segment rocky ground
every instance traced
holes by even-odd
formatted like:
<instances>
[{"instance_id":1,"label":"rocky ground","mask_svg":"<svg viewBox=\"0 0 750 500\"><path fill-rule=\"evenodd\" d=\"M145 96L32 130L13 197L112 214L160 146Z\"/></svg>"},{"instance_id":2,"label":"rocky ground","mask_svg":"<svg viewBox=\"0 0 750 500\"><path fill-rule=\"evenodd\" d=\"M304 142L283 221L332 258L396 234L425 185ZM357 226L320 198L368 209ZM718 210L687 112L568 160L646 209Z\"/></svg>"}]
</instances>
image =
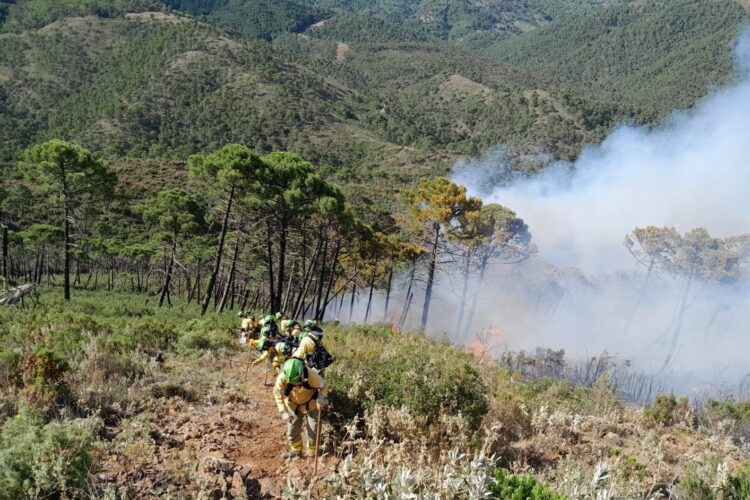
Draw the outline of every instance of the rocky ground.
<instances>
[{"instance_id":1,"label":"rocky ground","mask_svg":"<svg viewBox=\"0 0 750 500\"><path fill-rule=\"evenodd\" d=\"M246 357L238 355L220 360L213 368L206 359L194 369L209 380L208 389L205 394L186 395L175 389L169 394L149 399L135 416L125 419L106 419L100 433L104 440L97 451L99 470L95 477L103 488L131 498L195 497L212 498L271 498L280 496L288 479L292 478L307 481L313 476L313 459L285 461L280 457L286 448L285 426L280 420L272 395L272 374L267 375L268 384L264 385L265 366L246 369ZM327 454L320 460L318 476L325 474L331 467L334 458Z\"/></svg>"}]
</instances>

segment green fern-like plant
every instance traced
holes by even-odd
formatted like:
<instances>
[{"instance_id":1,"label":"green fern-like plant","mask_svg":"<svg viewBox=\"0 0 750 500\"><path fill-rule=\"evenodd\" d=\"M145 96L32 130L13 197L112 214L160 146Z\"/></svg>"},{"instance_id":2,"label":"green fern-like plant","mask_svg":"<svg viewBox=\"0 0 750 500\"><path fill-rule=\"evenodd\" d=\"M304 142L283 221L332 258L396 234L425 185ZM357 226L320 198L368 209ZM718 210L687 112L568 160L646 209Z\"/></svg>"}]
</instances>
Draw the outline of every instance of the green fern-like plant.
<instances>
[{"instance_id":1,"label":"green fern-like plant","mask_svg":"<svg viewBox=\"0 0 750 500\"><path fill-rule=\"evenodd\" d=\"M495 498L506 500L566 500L567 497L563 494L552 490L544 483L537 481L534 477L526 475L513 475L502 469L497 469L495 472L494 480L490 487L490 491Z\"/></svg>"}]
</instances>

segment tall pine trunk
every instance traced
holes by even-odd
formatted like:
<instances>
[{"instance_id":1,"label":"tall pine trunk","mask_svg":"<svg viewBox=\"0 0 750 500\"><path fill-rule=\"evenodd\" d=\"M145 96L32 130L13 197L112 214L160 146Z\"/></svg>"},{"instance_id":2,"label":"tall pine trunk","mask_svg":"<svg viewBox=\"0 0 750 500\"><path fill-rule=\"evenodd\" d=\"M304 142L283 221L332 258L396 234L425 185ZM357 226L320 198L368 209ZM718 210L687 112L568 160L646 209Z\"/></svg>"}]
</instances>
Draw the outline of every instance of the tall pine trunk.
<instances>
[{"instance_id":1,"label":"tall pine trunk","mask_svg":"<svg viewBox=\"0 0 750 500\"><path fill-rule=\"evenodd\" d=\"M463 322L466 304L469 280L471 256L471 252L469 248L467 248L464 255L463 283L460 306L456 327L456 331L459 331Z\"/></svg>"},{"instance_id":2,"label":"tall pine trunk","mask_svg":"<svg viewBox=\"0 0 750 500\"><path fill-rule=\"evenodd\" d=\"M8 259L8 227L3 225L2 228L2 267L3 289L7 290L9 286Z\"/></svg>"},{"instance_id":3,"label":"tall pine trunk","mask_svg":"<svg viewBox=\"0 0 750 500\"><path fill-rule=\"evenodd\" d=\"M406 320L410 306L412 298L412 289L414 281L416 266L416 262L412 262L408 287L405 297L404 303L401 314L399 318L398 327L400 329L402 328Z\"/></svg>"},{"instance_id":4,"label":"tall pine trunk","mask_svg":"<svg viewBox=\"0 0 750 500\"><path fill-rule=\"evenodd\" d=\"M420 326L420 331L424 333L427 324L429 313L430 303L432 295L438 250L440 234L440 224L434 224L433 229L435 233L435 237L432 247L428 274L427 285L425 291L425 295Z\"/></svg>"},{"instance_id":5,"label":"tall pine trunk","mask_svg":"<svg viewBox=\"0 0 750 500\"><path fill-rule=\"evenodd\" d=\"M646 292L650 279L652 276L655 263L655 258L651 257L646 276L642 284L634 306L628 317L624 331L622 335L623 337L627 336L634 320L637 312Z\"/></svg>"},{"instance_id":6,"label":"tall pine trunk","mask_svg":"<svg viewBox=\"0 0 750 500\"><path fill-rule=\"evenodd\" d=\"M389 267L389 273L388 277L386 293L383 317L382 321L385 323L387 321L391 294L393 274L393 264L392 261Z\"/></svg>"},{"instance_id":7,"label":"tall pine trunk","mask_svg":"<svg viewBox=\"0 0 750 500\"><path fill-rule=\"evenodd\" d=\"M288 311L289 309L291 296L293 288L294 280L296 269L297 263L293 261L291 268L287 285L286 291L284 295L284 298L281 309L283 311Z\"/></svg>"},{"instance_id":8,"label":"tall pine trunk","mask_svg":"<svg viewBox=\"0 0 750 500\"><path fill-rule=\"evenodd\" d=\"M364 319L364 323L367 323L370 314L372 302L373 294L374 287L376 274L373 268L373 273L370 281L369 288L369 292L365 315Z\"/></svg>"},{"instance_id":9,"label":"tall pine trunk","mask_svg":"<svg viewBox=\"0 0 750 500\"><path fill-rule=\"evenodd\" d=\"M166 269L166 274L165 279L160 295L157 305L157 307L162 307L162 306L167 295L171 284L172 272L175 260L177 244L175 239L174 239L170 259L168 265Z\"/></svg>"},{"instance_id":10,"label":"tall pine trunk","mask_svg":"<svg viewBox=\"0 0 750 500\"><path fill-rule=\"evenodd\" d=\"M335 251L331 261L331 270L330 270L328 282L321 310L317 312L316 319L322 321L325 317L327 307L329 303L334 298L330 298L329 299L336 273L336 268L341 247L341 242L340 239L337 243Z\"/></svg>"},{"instance_id":11,"label":"tall pine trunk","mask_svg":"<svg viewBox=\"0 0 750 500\"><path fill-rule=\"evenodd\" d=\"M688 276L679 305L673 333L667 349L667 357L660 371L664 371L669 365L675 352L681 331L685 314L688 308L688 301L695 274L695 269L693 268Z\"/></svg>"},{"instance_id":12,"label":"tall pine trunk","mask_svg":"<svg viewBox=\"0 0 750 500\"><path fill-rule=\"evenodd\" d=\"M238 257L240 241L239 232L237 232L236 239L233 251L233 255L231 264L229 274L228 280L221 300L218 307L218 312L222 312L225 308L228 297L230 293L230 290L234 282L234 277L236 269L236 265Z\"/></svg>"},{"instance_id":13,"label":"tall pine trunk","mask_svg":"<svg viewBox=\"0 0 750 500\"><path fill-rule=\"evenodd\" d=\"M352 293L350 302L349 317L349 322L351 323L353 316L353 312L354 304L356 296L356 289L357 291L356 283L353 283Z\"/></svg>"},{"instance_id":14,"label":"tall pine trunk","mask_svg":"<svg viewBox=\"0 0 750 500\"><path fill-rule=\"evenodd\" d=\"M304 310L304 303L310 288L313 282L313 277L320 255L322 247L322 238L317 240L318 241L309 265L303 277L301 286L292 312L295 317L303 314Z\"/></svg>"},{"instance_id":15,"label":"tall pine trunk","mask_svg":"<svg viewBox=\"0 0 750 500\"><path fill-rule=\"evenodd\" d=\"M281 229L279 235L279 251L277 275L277 286L276 286L273 310L276 311L280 310L282 306L284 279L286 254L287 234L288 226L286 222L282 222Z\"/></svg>"},{"instance_id":16,"label":"tall pine trunk","mask_svg":"<svg viewBox=\"0 0 750 500\"><path fill-rule=\"evenodd\" d=\"M471 328L473 324L473 318L474 318L480 291L484 280L489 260L489 254L484 254L480 266L480 273L478 282L475 290L469 315L470 321L466 328Z\"/></svg>"},{"instance_id":17,"label":"tall pine trunk","mask_svg":"<svg viewBox=\"0 0 750 500\"><path fill-rule=\"evenodd\" d=\"M216 259L212 274L210 276L205 295L201 308L201 316L205 315L210 303L221 265L224 243L228 227L229 221L234 195L234 186L230 190L227 202L226 212L225 212L220 235L217 247Z\"/></svg>"},{"instance_id":18,"label":"tall pine trunk","mask_svg":"<svg viewBox=\"0 0 750 500\"><path fill-rule=\"evenodd\" d=\"M64 267L63 271L64 275L64 299L69 301L71 297L70 288L70 234L69 211L66 197L64 204Z\"/></svg>"},{"instance_id":19,"label":"tall pine trunk","mask_svg":"<svg viewBox=\"0 0 750 500\"><path fill-rule=\"evenodd\" d=\"M318 281L317 293L316 294L316 298L315 319L323 319L318 317L320 313L325 280L327 258L328 246L328 241L327 237L324 241L322 263Z\"/></svg>"},{"instance_id":20,"label":"tall pine trunk","mask_svg":"<svg viewBox=\"0 0 750 500\"><path fill-rule=\"evenodd\" d=\"M274 288L274 276L273 255L272 234L271 224L270 219L267 223L267 236L266 240L267 250L267 263L269 282L269 293L270 307L273 311L274 307L274 299L275 295Z\"/></svg>"}]
</instances>

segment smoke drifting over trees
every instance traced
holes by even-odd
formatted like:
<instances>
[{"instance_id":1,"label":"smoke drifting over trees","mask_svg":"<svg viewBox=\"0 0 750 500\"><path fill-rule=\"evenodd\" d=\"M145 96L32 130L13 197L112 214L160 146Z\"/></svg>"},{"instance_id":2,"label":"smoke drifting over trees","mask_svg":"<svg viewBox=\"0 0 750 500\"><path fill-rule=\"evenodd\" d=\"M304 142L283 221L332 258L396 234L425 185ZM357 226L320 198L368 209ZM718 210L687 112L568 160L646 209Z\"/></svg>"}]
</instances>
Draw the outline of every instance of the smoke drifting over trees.
<instances>
[{"instance_id":1,"label":"smoke drifting over trees","mask_svg":"<svg viewBox=\"0 0 750 500\"><path fill-rule=\"evenodd\" d=\"M495 289L484 289L474 328L492 325L502 328L509 349L532 348L537 345L558 346L585 356L608 349L647 371L693 375L685 380L687 390L695 390L705 382L732 384L739 380L750 356L746 327L750 322L750 297L746 264L750 181L750 35L750 29L741 36L735 48L739 79L735 85L715 92L693 110L676 113L657 129L623 125L599 146L587 148L574 164L558 162L534 177L513 178L503 162L476 160L456 165L453 180L468 187L469 194L482 197L485 203L500 203L515 211L528 225L539 251L538 258L510 270L494 269ZM504 180L506 184L498 185L487 179Z\"/></svg>"}]
</instances>

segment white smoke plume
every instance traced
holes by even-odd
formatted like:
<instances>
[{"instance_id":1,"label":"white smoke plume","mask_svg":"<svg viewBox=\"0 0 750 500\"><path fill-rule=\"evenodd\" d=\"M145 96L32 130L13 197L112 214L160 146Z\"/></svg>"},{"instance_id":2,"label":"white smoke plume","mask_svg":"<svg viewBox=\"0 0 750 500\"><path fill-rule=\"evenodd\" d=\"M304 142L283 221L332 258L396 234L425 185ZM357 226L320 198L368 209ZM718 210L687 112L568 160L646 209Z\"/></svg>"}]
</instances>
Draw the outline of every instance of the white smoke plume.
<instances>
[{"instance_id":1,"label":"white smoke plume","mask_svg":"<svg viewBox=\"0 0 750 500\"><path fill-rule=\"evenodd\" d=\"M682 232L698 227L705 227L715 236L726 236L750 231L750 55L750 31L746 31L740 38L735 51L743 80L735 86L716 92L691 111L676 113L663 125L655 128L620 126L600 145L587 148L574 165L562 164L553 165L534 178L516 182L488 193L478 189L474 166L491 175L506 169L503 164L470 163L458 166L454 181L465 185L475 194L483 195L486 201L498 202L514 209L531 227L542 258L559 265L574 265L588 272L610 272L633 264L622 243L624 235L638 225L673 226Z\"/></svg>"},{"instance_id":2,"label":"white smoke plume","mask_svg":"<svg viewBox=\"0 0 750 500\"><path fill-rule=\"evenodd\" d=\"M476 326L496 325L506 333L509 348L560 347L578 355L595 354L605 349L633 360L646 370L658 371L670 349L663 341L679 298L679 288L664 281L652 286L633 320L635 284L629 289L620 283L601 286L621 271L634 271L635 263L623 244L624 235L639 226L669 226L683 233L704 226L715 238L750 233L750 29L740 36L735 48L739 83L714 92L690 111L677 112L665 123L655 128L621 125L600 145L588 147L574 164L557 163L532 178L509 179L504 155L493 154L455 166L453 181L468 186L470 193L511 208L528 223L539 251L538 260L513 271L497 270L491 284L483 287ZM750 294L745 290L728 290L708 284L694 292L671 369L707 382L731 384L750 368ZM574 266L586 274L554 283L545 282L544 261L554 265L559 275L566 266Z\"/></svg>"}]
</instances>

